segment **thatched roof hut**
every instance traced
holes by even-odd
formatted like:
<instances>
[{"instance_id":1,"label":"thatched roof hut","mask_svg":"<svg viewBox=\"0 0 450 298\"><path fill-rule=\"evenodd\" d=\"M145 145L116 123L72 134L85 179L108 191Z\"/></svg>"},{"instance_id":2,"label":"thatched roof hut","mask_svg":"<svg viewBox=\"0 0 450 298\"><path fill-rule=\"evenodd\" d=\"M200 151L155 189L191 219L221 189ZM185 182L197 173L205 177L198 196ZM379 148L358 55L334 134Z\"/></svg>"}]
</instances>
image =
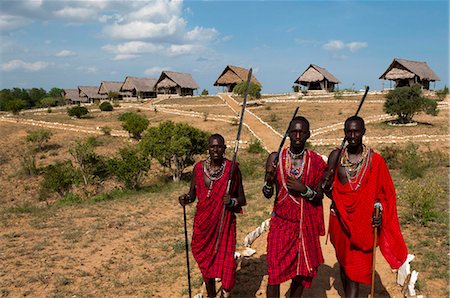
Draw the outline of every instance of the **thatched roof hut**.
<instances>
[{"instance_id":1,"label":"thatched roof hut","mask_svg":"<svg viewBox=\"0 0 450 298\"><path fill-rule=\"evenodd\" d=\"M80 98L84 98L84 102L88 102L91 103L95 101L103 100L107 99L107 95L103 95L98 93L99 87L95 86L78 86L78 89Z\"/></svg>"},{"instance_id":2,"label":"thatched roof hut","mask_svg":"<svg viewBox=\"0 0 450 298\"><path fill-rule=\"evenodd\" d=\"M182 73L169 71L163 71L160 76L156 83L156 89L158 93L165 94L177 94L181 96L193 95L193 91L199 88L199 87L190 74L186 73Z\"/></svg>"},{"instance_id":3,"label":"thatched roof hut","mask_svg":"<svg viewBox=\"0 0 450 298\"><path fill-rule=\"evenodd\" d=\"M80 97L79 93L79 89L63 89L63 97L66 103L69 104L78 104L88 102L88 98L84 97Z\"/></svg>"},{"instance_id":4,"label":"thatched roof hut","mask_svg":"<svg viewBox=\"0 0 450 298\"><path fill-rule=\"evenodd\" d=\"M243 81L247 81L249 70L245 68L229 65L227 65L221 74L215 82L213 86L224 86L228 92L231 92L235 86ZM255 76L252 74L251 82L255 83L262 87L261 83L257 80Z\"/></svg>"},{"instance_id":5,"label":"thatched roof hut","mask_svg":"<svg viewBox=\"0 0 450 298\"><path fill-rule=\"evenodd\" d=\"M338 79L324 68L318 66L311 63L308 68L304 71L294 83L302 85L307 87L307 90L322 90L330 92L334 92L335 85L341 83Z\"/></svg>"},{"instance_id":6,"label":"thatched roof hut","mask_svg":"<svg viewBox=\"0 0 450 298\"><path fill-rule=\"evenodd\" d=\"M137 98L137 99L156 98L157 93L156 92L156 85L157 79L153 78L135 77L127 76L121 87L121 92L131 92L131 96Z\"/></svg>"},{"instance_id":7,"label":"thatched roof hut","mask_svg":"<svg viewBox=\"0 0 450 298\"><path fill-rule=\"evenodd\" d=\"M430 86L430 82L440 81L440 79L431 69L426 62L414 61L402 59L394 58L393 62L390 65L387 69L379 78L385 80L390 80L395 82L395 87L408 86L418 83L422 85L424 89L428 90Z\"/></svg>"},{"instance_id":8,"label":"thatched roof hut","mask_svg":"<svg viewBox=\"0 0 450 298\"><path fill-rule=\"evenodd\" d=\"M127 91L128 92L123 92L120 90L123 84L123 82L106 81L102 81L98 89L99 94L108 96L111 92L117 93L119 95L117 99L122 99L123 97L127 97L131 96L131 92Z\"/></svg>"}]
</instances>

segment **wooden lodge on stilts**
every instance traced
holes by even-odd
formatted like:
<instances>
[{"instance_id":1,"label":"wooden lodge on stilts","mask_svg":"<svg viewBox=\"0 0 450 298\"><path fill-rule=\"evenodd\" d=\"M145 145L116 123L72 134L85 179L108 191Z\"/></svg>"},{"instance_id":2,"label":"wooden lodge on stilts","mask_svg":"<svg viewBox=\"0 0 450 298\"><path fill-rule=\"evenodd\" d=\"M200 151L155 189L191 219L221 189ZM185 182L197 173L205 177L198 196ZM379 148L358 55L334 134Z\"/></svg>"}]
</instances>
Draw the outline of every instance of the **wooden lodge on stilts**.
<instances>
[{"instance_id":1,"label":"wooden lodge on stilts","mask_svg":"<svg viewBox=\"0 0 450 298\"><path fill-rule=\"evenodd\" d=\"M176 94L180 96L193 96L194 90L197 90L199 87L190 74L186 73L182 73L170 71L163 71L160 76L156 83L156 89L158 94Z\"/></svg>"},{"instance_id":2,"label":"wooden lodge on stilts","mask_svg":"<svg viewBox=\"0 0 450 298\"><path fill-rule=\"evenodd\" d=\"M155 78L135 77L127 76L120 89L121 92L128 92L130 99L134 99L139 100L155 98L157 97L156 87L157 79Z\"/></svg>"}]
</instances>

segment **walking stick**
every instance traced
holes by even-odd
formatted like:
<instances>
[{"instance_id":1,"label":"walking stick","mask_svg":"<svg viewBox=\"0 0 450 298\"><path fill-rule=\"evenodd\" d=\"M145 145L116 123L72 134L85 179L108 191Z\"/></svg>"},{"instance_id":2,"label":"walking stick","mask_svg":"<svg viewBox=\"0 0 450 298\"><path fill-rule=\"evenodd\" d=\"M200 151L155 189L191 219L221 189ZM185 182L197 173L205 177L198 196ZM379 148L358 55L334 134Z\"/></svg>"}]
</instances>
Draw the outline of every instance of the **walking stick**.
<instances>
[{"instance_id":1,"label":"walking stick","mask_svg":"<svg viewBox=\"0 0 450 298\"><path fill-rule=\"evenodd\" d=\"M372 272L371 288L371 292L370 297L373 298L374 298L375 275L376 257L376 247L377 241L378 227L374 227L374 236L373 253ZM380 213L381 205L379 202L376 202L374 206L375 210L375 218L378 218Z\"/></svg>"},{"instance_id":2,"label":"walking stick","mask_svg":"<svg viewBox=\"0 0 450 298\"><path fill-rule=\"evenodd\" d=\"M189 248L188 239L187 228L186 209L187 208L183 205L184 224L185 243L186 257L187 267L188 285L189 294L189 298L191 298L191 287L190 272L189 253Z\"/></svg>"},{"instance_id":3,"label":"walking stick","mask_svg":"<svg viewBox=\"0 0 450 298\"><path fill-rule=\"evenodd\" d=\"M233 158L230 172L226 190L226 195L229 195L231 190L233 174L235 167L241 131L242 130L243 122L244 115L247 103L247 99L249 91L252 74L252 67L249 70L244 98L241 111L240 118L237 135L235 143ZM216 240L215 252L217 253L220 240L225 212L225 207L224 205L222 212L217 241Z\"/></svg>"},{"instance_id":4,"label":"walking stick","mask_svg":"<svg viewBox=\"0 0 450 298\"><path fill-rule=\"evenodd\" d=\"M290 122L289 123L282 140L279 147L276 155L274 159L274 164L276 167L279 159L279 156L284 145L286 139L289 132L289 129L291 124L293 120L296 116L299 109L299 107L296 107L296 108Z\"/></svg>"}]
</instances>

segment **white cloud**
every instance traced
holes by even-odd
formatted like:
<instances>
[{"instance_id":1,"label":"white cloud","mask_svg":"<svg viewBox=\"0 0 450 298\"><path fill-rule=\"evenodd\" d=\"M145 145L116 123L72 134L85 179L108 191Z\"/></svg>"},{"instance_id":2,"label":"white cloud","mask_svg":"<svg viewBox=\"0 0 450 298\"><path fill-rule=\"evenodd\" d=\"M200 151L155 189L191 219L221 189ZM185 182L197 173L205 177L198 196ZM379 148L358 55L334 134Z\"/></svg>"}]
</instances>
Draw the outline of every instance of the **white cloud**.
<instances>
[{"instance_id":1,"label":"white cloud","mask_svg":"<svg viewBox=\"0 0 450 298\"><path fill-rule=\"evenodd\" d=\"M161 0L157 0L149 3L137 10L133 12L128 15L129 20L152 20L153 22L160 23L169 22L174 15L176 16L181 14L182 1L173 1Z\"/></svg>"},{"instance_id":2,"label":"white cloud","mask_svg":"<svg viewBox=\"0 0 450 298\"><path fill-rule=\"evenodd\" d=\"M157 23L142 21L133 21L128 23L120 24L117 23L113 25L107 26L103 29L103 32L110 37L118 39L145 39L166 38L173 35L185 27L186 23L185 23L184 19L175 16L167 23Z\"/></svg>"},{"instance_id":3,"label":"white cloud","mask_svg":"<svg viewBox=\"0 0 450 298\"><path fill-rule=\"evenodd\" d=\"M167 53L170 56L175 56L187 54L190 54L201 51L201 47L195 45L189 44L185 44L183 45L172 45L168 48Z\"/></svg>"},{"instance_id":4,"label":"white cloud","mask_svg":"<svg viewBox=\"0 0 450 298\"><path fill-rule=\"evenodd\" d=\"M0 15L0 30L3 31L8 31L17 29L26 25L30 23L31 21L27 19L20 16L8 15Z\"/></svg>"},{"instance_id":5,"label":"white cloud","mask_svg":"<svg viewBox=\"0 0 450 298\"><path fill-rule=\"evenodd\" d=\"M193 30L190 31L185 34L185 40L189 42L200 42L204 41L208 42L214 40L218 35L218 31L214 28L206 28L196 26Z\"/></svg>"},{"instance_id":6,"label":"white cloud","mask_svg":"<svg viewBox=\"0 0 450 298\"><path fill-rule=\"evenodd\" d=\"M345 45L343 41L339 40L332 40L322 46L326 50L333 51L337 50L341 50L341 49L345 48Z\"/></svg>"},{"instance_id":7,"label":"white cloud","mask_svg":"<svg viewBox=\"0 0 450 298\"><path fill-rule=\"evenodd\" d=\"M345 43L341 40L332 40L322 46L322 48L328 51L339 51L345 49L347 49L351 51L351 52L355 52L359 50L360 49L368 47L368 43L366 42L353 42Z\"/></svg>"},{"instance_id":8,"label":"white cloud","mask_svg":"<svg viewBox=\"0 0 450 298\"><path fill-rule=\"evenodd\" d=\"M115 56L112 60L117 60L115 61L124 60L128 60L133 59L139 57L140 57L140 55L130 54L119 54Z\"/></svg>"},{"instance_id":9,"label":"white cloud","mask_svg":"<svg viewBox=\"0 0 450 298\"><path fill-rule=\"evenodd\" d=\"M34 72L42 70L48 67L50 64L46 62L42 61L40 61L29 63L19 60L15 59L17 60L12 60L8 62L1 65L1 69L7 72L17 70L23 70L31 72Z\"/></svg>"},{"instance_id":10,"label":"white cloud","mask_svg":"<svg viewBox=\"0 0 450 298\"><path fill-rule=\"evenodd\" d=\"M97 68L95 67L88 67L84 66L80 66L76 68L78 70L87 74L92 74L97 72Z\"/></svg>"},{"instance_id":11,"label":"white cloud","mask_svg":"<svg viewBox=\"0 0 450 298\"><path fill-rule=\"evenodd\" d=\"M73 20L84 21L95 18L97 15L97 11L93 10L92 8L78 7L65 7L61 9L54 12L54 15L61 18L67 18Z\"/></svg>"},{"instance_id":12,"label":"white cloud","mask_svg":"<svg viewBox=\"0 0 450 298\"><path fill-rule=\"evenodd\" d=\"M75 56L76 54L75 52L68 50L63 50L59 52L55 55L58 57L66 57Z\"/></svg>"},{"instance_id":13,"label":"white cloud","mask_svg":"<svg viewBox=\"0 0 450 298\"><path fill-rule=\"evenodd\" d=\"M360 49L368 47L368 43L366 42L351 42L346 45L349 49L351 52L355 52Z\"/></svg>"},{"instance_id":14,"label":"white cloud","mask_svg":"<svg viewBox=\"0 0 450 298\"><path fill-rule=\"evenodd\" d=\"M144 74L149 75L160 75L162 71L166 70L170 70L170 67L162 67L157 66L149 68L144 71Z\"/></svg>"},{"instance_id":15,"label":"white cloud","mask_svg":"<svg viewBox=\"0 0 450 298\"><path fill-rule=\"evenodd\" d=\"M151 43L139 41L133 41L127 42L122 44L114 45L109 44L102 47L102 50L115 54L114 60L124 60L134 58L139 56L139 54L150 53L154 53L163 52L165 48L161 45L158 45Z\"/></svg>"}]
</instances>

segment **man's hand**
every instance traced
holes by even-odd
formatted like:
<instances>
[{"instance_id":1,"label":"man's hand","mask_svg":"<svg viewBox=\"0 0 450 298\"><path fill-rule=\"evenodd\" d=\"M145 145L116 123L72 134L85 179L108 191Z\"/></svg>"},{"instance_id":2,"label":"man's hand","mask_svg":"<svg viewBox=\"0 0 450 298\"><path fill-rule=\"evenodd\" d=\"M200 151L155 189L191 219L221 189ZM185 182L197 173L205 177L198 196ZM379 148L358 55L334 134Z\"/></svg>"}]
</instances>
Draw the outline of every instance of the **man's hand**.
<instances>
[{"instance_id":1,"label":"man's hand","mask_svg":"<svg viewBox=\"0 0 450 298\"><path fill-rule=\"evenodd\" d=\"M230 203L231 197L229 194L228 195L224 195L223 200L224 205L228 205Z\"/></svg>"},{"instance_id":2,"label":"man's hand","mask_svg":"<svg viewBox=\"0 0 450 298\"><path fill-rule=\"evenodd\" d=\"M193 200L192 200L190 195L188 194L184 194L178 197L180 205L184 207L185 206L193 202Z\"/></svg>"},{"instance_id":3,"label":"man's hand","mask_svg":"<svg viewBox=\"0 0 450 298\"><path fill-rule=\"evenodd\" d=\"M382 222L382 208L380 203L375 203L379 205L378 209L379 207L378 217L376 213L377 209L376 207L374 210L372 216L372 227L375 228L379 228L381 226Z\"/></svg>"},{"instance_id":4,"label":"man's hand","mask_svg":"<svg viewBox=\"0 0 450 298\"><path fill-rule=\"evenodd\" d=\"M267 167L266 170L266 183L269 185L273 185L275 183L276 175L276 168L275 164L272 163L271 166Z\"/></svg>"},{"instance_id":5,"label":"man's hand","mask_svg":"<svg viewBox=\"0 0 450 298\"><path fill-rule=\"evenodd\" d=\"M296 179L288 176L287 179L286 184L289 191L291 193L295 194L296 196L300 194L301 193L305 193L307 190L306 186L299 180Z\"/></svg>"}]
</instances>

